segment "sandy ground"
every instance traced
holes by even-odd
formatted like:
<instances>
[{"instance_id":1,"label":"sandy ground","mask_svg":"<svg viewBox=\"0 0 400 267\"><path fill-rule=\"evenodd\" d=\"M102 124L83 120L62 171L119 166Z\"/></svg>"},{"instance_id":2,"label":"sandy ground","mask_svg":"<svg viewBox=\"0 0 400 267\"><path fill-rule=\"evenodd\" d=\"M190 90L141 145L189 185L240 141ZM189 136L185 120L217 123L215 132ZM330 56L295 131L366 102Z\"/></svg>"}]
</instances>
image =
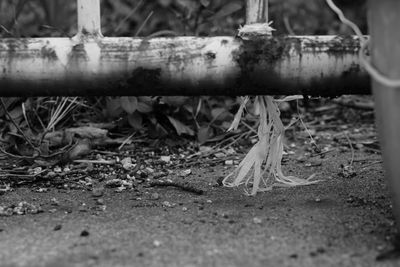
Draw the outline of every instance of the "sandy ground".
<instances>
[{"instance_id":1,"label":"sandy ground","mask_svg":"<svg viewBox=\"0 0 400 267\"><path fill-rule=\"evenodd\" d=\"M386 253L392 250L396 230L381 164L367 164L380 159L378 154L355 155L363 161L353 163L357 176L345 179L339 175L341 163L345 165L351 153L334 152L327 155L319 166L309 167L294 160L287 161L284 166L286 173L305 176L316 172L324 181L317 185L294 188L281 188L252 197L244 196L242 190L219 187L215 181L228 172L227 167L220 166L193 169L193 174L187 178L189 182L205 191L202 196L169 187L152 187L118 193L111 189L106 189L100 201L90 191L55 189L42 193L35 192L30 188L21 188L0 196L2 205L24 201L41 206L44 212L34 215L0 217L0 266L308 266L400 266L396 253Z\"/></svg>"}]
</instances>

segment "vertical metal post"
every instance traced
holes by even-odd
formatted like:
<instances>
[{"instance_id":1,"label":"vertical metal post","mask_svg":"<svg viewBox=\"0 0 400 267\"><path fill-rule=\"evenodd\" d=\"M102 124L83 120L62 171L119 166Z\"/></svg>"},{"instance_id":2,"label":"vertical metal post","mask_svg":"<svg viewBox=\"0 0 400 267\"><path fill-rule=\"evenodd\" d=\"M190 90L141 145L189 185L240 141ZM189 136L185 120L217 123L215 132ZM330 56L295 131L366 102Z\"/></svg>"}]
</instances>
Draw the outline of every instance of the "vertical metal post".
<instances>
[{"instance_id":1,"label":"vertical metal post","mask_svg":"<svg viewBox=\"0 0 400 267\"><path fill-rule=\"evenodd\" d=\"M263 23L269 22L268 21L268 0L247 0L246 5L246 24Z\"/></svg>"},{"instance_id":2,"label":"vertical metal post","mask_svg":"<svg viewBox=\"0 0 400 267\"><path fill-rule=\"evenodd\" d=\"M100 4L100 0L77 0L78 24L78 35L97 37L102 37L101 28L101 17Z\"/></svg>"},{"instance_id":3,"label":"vertical metal post","mask_svg":"<svg viewBox=\"0 0 400 267\"><path fill-rule=\"evenodd\" d=\"M380 134L380 138L387 178L389 187L393 195L393 199L394 213L400 229L400 127L400 88L393 88L387 87L373 80L373 92L375 97L376 107L377 126ZM369 0L369 18L372 47L371 49L373 66L390 79L400 79L400 33L399 29L400 21L400 1L396 0Z\"/></svg>"}]
</instances>

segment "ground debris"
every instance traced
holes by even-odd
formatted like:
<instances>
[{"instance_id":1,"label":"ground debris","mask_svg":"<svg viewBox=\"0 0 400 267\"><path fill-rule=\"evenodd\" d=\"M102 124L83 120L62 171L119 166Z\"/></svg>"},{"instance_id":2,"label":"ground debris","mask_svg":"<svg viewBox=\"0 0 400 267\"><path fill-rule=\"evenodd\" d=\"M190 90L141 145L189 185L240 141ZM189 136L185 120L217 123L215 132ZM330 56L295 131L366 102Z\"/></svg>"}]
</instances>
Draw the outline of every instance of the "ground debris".
<instances>
[{"instance_id":1,"label":"ground debris","mask_svg":"<svg viewBox=\"0 0 400 267\"><path fill-rule=\"evenodd\" d=\"M17 205L1 206L0 207L0 216L7 216L18 215L37 214L43 212L43 210L40 206L36 206L32 204L25 201L21 201L23 202L19 202Z\"/></svg>"}]
</instances>

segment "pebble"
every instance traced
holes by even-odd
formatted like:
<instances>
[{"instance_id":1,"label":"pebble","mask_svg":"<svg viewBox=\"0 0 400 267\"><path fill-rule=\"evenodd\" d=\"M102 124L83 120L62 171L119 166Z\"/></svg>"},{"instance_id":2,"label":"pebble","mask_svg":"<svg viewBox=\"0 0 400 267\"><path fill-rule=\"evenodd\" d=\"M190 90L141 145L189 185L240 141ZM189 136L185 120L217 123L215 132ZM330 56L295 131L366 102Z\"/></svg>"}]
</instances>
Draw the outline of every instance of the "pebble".
<instances>
[{"instance_id":1,"label":"pebble","mask_svg":"<svg viewBox=\"0 0 400 267\"><path fill-rule=\"evenodd\" d=\"M191 173L192 175L192 170L190 169L186 169L188 170L181 171L179 174L179 176L184 177L186 177L190 175Z\"/></svg>"},{"instance_id":2,"label":"pebble","mask_svg":"<svg viewBox=\"0 0 400 267\"><path fill-rule=\"evenodd\" d=\"M156 200L160 199L160 195L158 193L155 193L151 194L151 198L150 196L151 200Z\"/></svg>"},{"instance_id":3,"label":"pebble","mask_svg":"<svg viewBox=\"0 0 400 267\"><path fill-rule=\"evenodd\" d=\"M54 206L59 206L59 202L56 198L52 198L51 201L51 205Z\"/></svg>"},{"instance_id":4,"label":"pebble","mask_svg":"<svg viewBox=\"0 0 400 267\"><path fill-rule=\"evenodd\" d=\"M253 222L256 224L261 224L262 222L262 220L260 218L256 217L254 219L253 217Z\"/></svg>"},{"instance_id":5,"label":"pebble","mask_svg":"<svg viewBox=\"0 0 400 267\"><path fill-rule=\"evenodd\" d=\"M217 153L214 155L216 158L222 158L226 156L226 154L221 152Z\"/></svg>"},{"instance_id":6,"label":"pebble","mask_svg":"<svg viewBox=\"0 0 400 267\"><path fill-rule=\"evenodd\" d=\"M124 182L120 179L110 179L112 180L108 180L106 183L106 186L109 187L120 187L123 183Z\"/></svg>"},{"instance_id":7,"label":"pebble","mask_svg":"<svg viewBox=\"0 0 400 267\"><path fill-rule=\"evenodd\" d=\"M168 163L171 161L171 157L169 156L161 156L160 160L161 158L161 161Z\"/></svg>"},{"instance_id":8,"label":"pebble","mask_svg":"<svg viewBox=\"0 0 400 267\"><path fill-rule=\"evenodd\" d=\"M62 229L62 225L56 225L53 230L56 231L58 231Z\"/></svg>"},{"instance_id":9,"label":"pebble","mask_svg":"<svg viewBox=\"0 0 400 267\"><path fill-rule=\"evenodd\" d=\"M95 197L102 197L104 194L104 187L95 187L97 188L93 188L92 192L92 196Z\"/></svg>"},{"instance_id":10,"label":"pebble","mask_svg":"<svg viewBox=\"0 0 400 267\"><path fill-rule=\"evenodd\" d=\"M83 230L80 235L82 237L86 237L90 235L90 234L87 230Z\"/></svg>"},{"instance_id":11,"label":"pebble","mask_svg":"<svg viewBox=\"0 0 400 267\"><path fill-rule=\"evenodd\" d=\"M128 170L134 169L133 168L137 165L132 163L132 159L129 157L127 158L123 158L125 159L121 160L121 162L123 169Z\"/></svg>"},{"instance_id":12,"label":"pebble","mask_svg":"<svg viewBox=\"0 0 400 267\"><path fill-rule=\"evenodd\" d=\"M226 160L225 163L225 165L230 166L234 165L234 161L232 160Z\"/></svg>"},{"instance_id":13,"label":"pebble","mask_svg":"<svg viewBox=\"0 0 400 267\"><path fill-rule=\"evenodd\" d=\"M167 201L165 201L161 204L165 207L172 208L174 205Z\"/></svg>"}]
</instances>

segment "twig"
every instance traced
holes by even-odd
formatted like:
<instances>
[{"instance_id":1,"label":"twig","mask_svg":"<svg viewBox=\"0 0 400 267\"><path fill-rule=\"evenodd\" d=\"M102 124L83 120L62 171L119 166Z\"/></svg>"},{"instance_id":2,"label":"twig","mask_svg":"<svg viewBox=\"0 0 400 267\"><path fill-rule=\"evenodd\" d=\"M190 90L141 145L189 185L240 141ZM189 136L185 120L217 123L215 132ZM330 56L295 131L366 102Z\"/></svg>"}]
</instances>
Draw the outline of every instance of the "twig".
<instances>
[{"instance_id":1,"label":"twig","mask_svg":"<svg viewBox=\"0 0 400 267\"><path fill-rule=\"evenodd\" d=\"M141 0L128 14L124 17L118 25L115 30L115 33L118 33L120 29L124 24L138 9L142 4L144 0Z\"/></svg>"},{"instance_id":2,"label":"twig","mask_svg":"<svg viewBox=\"0 0 400 267\"><path fill-rule=\"evenodd\" d=\"M152 11L151 11L144 21L135 34L134 38L135 37L136 37L140 34L144 27L147 23L148 21L152 16L154 12Z\"/></svg>"},{"instance_id":3,"label":"twig","mask_svg":"<svg viewBox=\"0 0 400 267\"><path fill-rule=\"evenodd\" d=\"M173 36L175 37L179 35L175 32L170 30L161 30L163 31L159 31L151 34L144 39L149 39L161 36L166 36L164 35Z\"/></svg>"},{"instance_id":4,"label":"twig","mask_svg":"<svg viewBox=\"0 0 400 267\"><path fill-rule=\"evenodd\" d=\"M86 164L91 164L108 165L114 165L116 164L116 160L76 160L72 161L75 163Z\"/></svg>"},{"instance_id":5,"label":"twig","mask_svg":"<svg viewBox=\"0 0 400 267\"><path fill-rule=\"evenodd\" d=\"M0 152L5 155L11 158L23 160L32 160L36 158L33 156L21 156L10 153L6 151L2 148L0 146Z\"/></svg>"},{"instance_id":6,"label":"twig","mask_svg":"<svg viewBox=\"0 0 400 267\"><path fill-rule=\"evenodd\" d=\"M6 27L0 24L0 28L5 32L11 36L13 35Z\"/></svg>"},{"instance_id":7,"label":"twig","mask_svg":"<svg viewBox=\"0 0 400 267\"><path fill-rule=\"evenodd\" d=\"M368 168L378 164L382 164L384 162L381 160L377 160L379 161L375 161L368 164L364 166L363 166L361 171L366 171Z\"/></svg>"},{"instance_id":8,"label":"twig","mask_svg":"<svg viewBox=\"0 0 400 267\"><path fill-rule=\"evenodd\" d=\"M289 18L286 14L283 18L283 21L286 29L289 35L296 35L293 30L290 23Z\"/></svg>"},{"instance_id":9,"label":"twig","mask_svg":"<svg viewBox=\"0 0 400 267\"><path fill-rule=\"evenodd\" d=\"M118 148L118 150L121 150L131 139L135 136L136 132L134 132L134 133L130 135L130 136L126 138Z\"/></svg>"},{"instance_id":10,"label":"twig","mask_svg":"<svg viewBox=\"0 0 400 267\"><path fill-rule=\"evenodd\" d=\"M35 174L30 175L28 174L19 174L5 173L1 173L1 179L16 178L25 179L30 178L32 179L37 177L46 172L46 170L45 170Z\"/></svg>"},{"instance_id":11,"label":"twig","mask_svg":"<svg viewBox=\"0 0 400 267\"><path fill-rule=\"evenodd\" d=\"M346 131L345 133L344 133L347 140L349 144L351 151L352 156L350 164L350 166L352 166L354 161L354 149L351 141Z\"/></svg>"}]
</instances>

